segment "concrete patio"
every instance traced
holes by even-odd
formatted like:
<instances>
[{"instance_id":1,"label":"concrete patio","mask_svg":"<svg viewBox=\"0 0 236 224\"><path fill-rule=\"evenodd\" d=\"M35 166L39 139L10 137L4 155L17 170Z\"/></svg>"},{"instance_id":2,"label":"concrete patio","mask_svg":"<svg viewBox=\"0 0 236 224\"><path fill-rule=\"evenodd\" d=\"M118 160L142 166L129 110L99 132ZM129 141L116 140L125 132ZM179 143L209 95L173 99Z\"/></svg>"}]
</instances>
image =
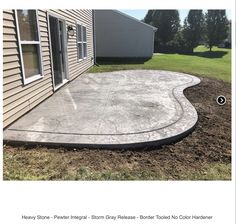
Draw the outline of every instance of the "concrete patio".
<instances>
[{"instance_id":1,"label":"concrete patio","mask_svg":"<svg viewBox=\"0 0 236 224\"><path fill-rule=\"evenodd\" d=\"M196 110L183 94L183 90L188 87L198 84L201 80L196 77L181 73L164 71L148 70L131 70L127 71L122 71L102 73L88 73L82 75L58 91L52 96L7 128L4 132L4 140L16 142L37 143L90 147L133 147L140 144L144 145L148 144L157 145L173 142L185 136L193 130L198 119Z\"/></svg>"}]
</instances>

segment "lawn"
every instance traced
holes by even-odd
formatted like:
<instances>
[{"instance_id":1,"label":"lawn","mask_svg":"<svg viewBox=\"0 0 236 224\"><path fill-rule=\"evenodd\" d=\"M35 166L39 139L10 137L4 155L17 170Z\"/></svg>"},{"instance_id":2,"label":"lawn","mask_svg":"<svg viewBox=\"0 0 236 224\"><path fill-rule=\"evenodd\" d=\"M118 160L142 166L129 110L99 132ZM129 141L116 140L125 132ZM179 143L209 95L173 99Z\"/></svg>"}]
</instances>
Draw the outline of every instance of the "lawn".
<instances>
[{"instance_id":1,"label":"lawn","mask_svg":"<svg viewBox=\"0 0 236 224\"><path fill-rule=\"evenodd\" d=\"M162 54L154 55L151 59L146 61L138 59L139 60L111 60L98 60L97 62L99 66L95 66L88 72L105 72L118 70L141 69L151 69L166 70L182 72L201 76L210 77L222 80L229 82L231 81L231 50L227 49L214 47L212 52L209 52L207 48L203 46L198 46L194 51L193 55L169 54Z\"/></svg>"},{"instance_id":2,"label":"lawn","mask_svg":"<svg viewBox=\"0 0 236 224\"><path fill-rule=\"evenodd\" d=\"M38 146L30 149L26 147L13 148L10 146L6 146L4 153L4 180L231 180L231 165L229 164L215 162L202 165L200 169L194 168L190 166L186 169L179 164L170 168L169 164L164 167L159 167L151 166L155 160L150 158L142 156L143 152L129 152L124 153L118 152L110 152L106 150L102 153L101 151L84 149L75 151L71 150L68 151L63 149L50 149ZM147 161L151 161L149 167L143 168L137 166L138 163L147 163ZM137 162L128 162L135 158ZM114 158L118 159L117 163L114 162ZM108 154L110 154L111 163L109 160ZM139 162L137 156L141 157ZM146 152L147 156L151 152ZM129 154L129 160L127 157L127 153ZM171 155L174 155L170 152L167 152ZM123 163L119 160L123 159Z\"/></svg>"}]
</instances>

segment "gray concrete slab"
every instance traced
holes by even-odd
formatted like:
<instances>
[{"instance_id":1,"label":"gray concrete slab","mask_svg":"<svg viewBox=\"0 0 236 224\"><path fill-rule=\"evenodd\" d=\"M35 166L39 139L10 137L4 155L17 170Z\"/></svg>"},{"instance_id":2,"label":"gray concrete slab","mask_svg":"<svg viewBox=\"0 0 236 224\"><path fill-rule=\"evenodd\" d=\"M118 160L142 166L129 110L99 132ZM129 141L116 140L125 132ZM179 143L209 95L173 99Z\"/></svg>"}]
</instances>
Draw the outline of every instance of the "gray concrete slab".
<instances>
[{"instance_id":1,"label":"gray concrete slab","mask_svg":"<svg viewBox=\"0 0 236 224\"><path fill-rule=\"evenodd\" d=\"M169 143L182 137L192 131L198 119L196 110L183 94L183 90L200 82L199 78L186 74L166 71L148 70L131 70L102 73L90 73L82 75L61 89L52 96L7 128L4 132L4 140L20 142L58 144L102 147L111 146L121 147L132 146L139 144L158 144Z\"/></svg>"}]
</instances>

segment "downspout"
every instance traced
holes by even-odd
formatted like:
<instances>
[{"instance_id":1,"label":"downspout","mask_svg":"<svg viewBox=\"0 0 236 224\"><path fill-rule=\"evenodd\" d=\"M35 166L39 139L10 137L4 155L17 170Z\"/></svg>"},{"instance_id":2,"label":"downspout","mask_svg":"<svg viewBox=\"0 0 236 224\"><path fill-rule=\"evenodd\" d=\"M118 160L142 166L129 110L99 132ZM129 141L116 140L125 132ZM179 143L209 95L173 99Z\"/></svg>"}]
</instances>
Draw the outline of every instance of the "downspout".
<instances>
[{"instance_id":1,"label":"downspout","mask_svg":"<svg viewBox=\"0 0 236 224\"><path fill-rule=\"evenodd\" d=\"M95 29L96 31L95 26L95 10L92 10L92 14L93 26L93 41L94 55L93 54L94 58L94 64L97 66L99 66L96 61L96 33Z\"/></svg>"}]
</instances>

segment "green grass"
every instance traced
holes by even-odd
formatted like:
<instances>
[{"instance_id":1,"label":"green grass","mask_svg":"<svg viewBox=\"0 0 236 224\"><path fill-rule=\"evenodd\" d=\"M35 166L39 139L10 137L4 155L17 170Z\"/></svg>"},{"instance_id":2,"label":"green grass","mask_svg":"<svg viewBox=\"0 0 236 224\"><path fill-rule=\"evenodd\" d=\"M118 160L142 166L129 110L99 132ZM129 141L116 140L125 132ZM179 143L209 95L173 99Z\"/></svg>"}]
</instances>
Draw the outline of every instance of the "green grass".
<instances>
[{"instance_id":1,"label":"green grass","mask_svg":"<svg viewBox=\"0 0 236 224\"><path fill-rule=\"evenodd\" d=\"M182 72L191 74L219 79L227 82L231 82L231 50L227 49L214 47L210 53L207 48L203 46L198 46L194 51L193 55L170 54L166 54L154 55L152 59L146 61L144 60L118 60L98 61L99 66L93 66L89 72L106 72L119 70L140 69L150 69L165 70Z\"/></svg>"},{"instance_id":2,"label":"green grass","mask_svg":"<svg viewBox=\"0 0 236 224\"><path fill-rule=\"evenodd\" d=\"M231 168L230 164L215 164L206 166L201 170L196 170L186 171L183 173L173 171L172 175L168 174L158 171L154 172L152 171L148 172L136 171L125 169L114 171L101 170L101 171L91 169L87 167L77 167L72 173L64 167L62 171L60 168L62 167L55 167L54 170L48 170L43 176L40 170L32 172L32 169L23 169L25 168L8 170L7 172L4 172L4 180L231 180Z\"/></svg>"},{"instance_id":3,"label":"green grass","mask_svg":"<svg viewBox=\"0 0 236 224\"><path fill-rule=\"evenodd\" d=\"M150 171L145 171L140 168L135 168L130 167L125 164L121 164L119 167L111 169L111 167L100 169L95 168L90 164L85 165L78 162L85 159L77 152L69 151L68 152L55 150L48 150L42 147L37 147L37 149L29 150L23 148L4 150L4 158L3 179L6 180L231 180L231 165L218 162L207 164L202 164L201 168L197 168L189 167L189 170L176 168L174 166L170 169L150 169Z\"/></svg>"},{"instance_id":4,"label":"green grass","mask_svg":"<svg viewBox=\"0 0 236 224\"><path fill-rule=\"evenodd\" d=\"M187 175L184 179L195 180L231 180L231 164L216 163L214 164L210 164L203 166L203 170L200 172L192 172Z\"/></svg>"}]
</instances>

